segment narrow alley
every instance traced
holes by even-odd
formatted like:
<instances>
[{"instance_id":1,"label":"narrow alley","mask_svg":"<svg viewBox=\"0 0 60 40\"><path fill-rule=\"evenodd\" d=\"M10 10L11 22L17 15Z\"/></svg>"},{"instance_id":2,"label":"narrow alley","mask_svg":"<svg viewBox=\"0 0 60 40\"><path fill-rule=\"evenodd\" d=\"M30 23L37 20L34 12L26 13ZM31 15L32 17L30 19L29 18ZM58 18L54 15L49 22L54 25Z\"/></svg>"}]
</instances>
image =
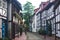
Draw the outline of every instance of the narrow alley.
<instances>
[{"instance_id":1,"label":"narrow alley","mask_svg":"<svg viewBox=\"0 0 60 40\"><path fill-rule=\"evenodd\" d=\"M60 0L0 0L0 40L60 40Z\"/></svg>"},{"instance_id":2,"label":"narrow alley","mask_svg":"<svg viewBox=\"0 0 60 40\"><path fill-rule=\"evenodd\" d=\"M21 36L17 37L14 37L16 38L12 40L43 40L43 38L38 34L30 32L27 32L26 36L24 32L23 32Z\"/></svg>"}]
</instances>

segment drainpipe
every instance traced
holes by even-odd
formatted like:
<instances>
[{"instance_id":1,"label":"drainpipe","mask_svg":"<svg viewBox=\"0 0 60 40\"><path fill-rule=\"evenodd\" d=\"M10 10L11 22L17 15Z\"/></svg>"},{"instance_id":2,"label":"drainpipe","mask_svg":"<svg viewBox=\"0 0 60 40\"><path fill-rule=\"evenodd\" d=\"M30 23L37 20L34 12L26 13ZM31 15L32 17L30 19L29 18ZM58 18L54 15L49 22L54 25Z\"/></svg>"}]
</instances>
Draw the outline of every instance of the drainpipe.
<instances>
[{"instance_id":1,"label":"drainpipe","mask_svg":"<svg viewBox=\"0 0 60 40\"><path fill-rule=\"evenodd\" d=\"M55 11L54 9L54 13L55 23L55 40L56 40L56 20Z\"/></svg>"},{"instance_id":2,"label":"drainpipe","mask_svg":"<svg viewBox=\"0 0 60 40\"><path fill-rule=\"evenodd\" d=\"M54 12L55 24L55 40L56 40L56 20L55 9L54 9L53 13Z\"/></svg>"},{"instance_id":3,"label":"drainpipe","mask_svg":"<svg viewBox=\"0 0 60 40\"><path fill-rule=\"evenodd\" d=\"M41 16L42 18L42 13L40 13L40 21L41 19L40 23L41 25L40 26L42 30L42 20Z\"/></svg>"},{"instance_id":4,"label":"drainpipe","mask_svg":"<svg viewBox=\"0 0 60 40\"><path fill-rule=\"evenodd\" d=\"M8 38L11 40L12 38L12 28L11 30L12 24L12 0L7 0L7 20L8 32Z\"/></svg>"}]
</instances>

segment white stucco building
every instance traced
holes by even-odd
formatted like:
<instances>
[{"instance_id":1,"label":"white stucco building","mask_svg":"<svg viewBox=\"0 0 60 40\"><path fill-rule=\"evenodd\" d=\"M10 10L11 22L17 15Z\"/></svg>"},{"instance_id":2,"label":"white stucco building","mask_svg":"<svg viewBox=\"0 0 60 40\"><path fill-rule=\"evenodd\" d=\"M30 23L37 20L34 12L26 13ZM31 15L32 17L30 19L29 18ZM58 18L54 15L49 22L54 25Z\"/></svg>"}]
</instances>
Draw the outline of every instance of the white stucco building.
<instances>
[{"instance_id":1,"label":"white stucco building","mask_svg":"<svg viewBox=\"0 0 60 40\"><path fill-rule=\"evenodd\" d=\"M36 14L34 14L32 18L32 32L36 32Z\"/></svg>"},{"instance_id":2,"label":"white stucco building","mask_svg":"<svg viewBox=\"0 0 60 40\"><path fill-rule=\"evenodd\" d=\"M36 31L38 32L41 27L39 26L41 25L40 20L40 13L37 13L36 16L37 16L36 21Z\"/></svg>"}]
</instances>

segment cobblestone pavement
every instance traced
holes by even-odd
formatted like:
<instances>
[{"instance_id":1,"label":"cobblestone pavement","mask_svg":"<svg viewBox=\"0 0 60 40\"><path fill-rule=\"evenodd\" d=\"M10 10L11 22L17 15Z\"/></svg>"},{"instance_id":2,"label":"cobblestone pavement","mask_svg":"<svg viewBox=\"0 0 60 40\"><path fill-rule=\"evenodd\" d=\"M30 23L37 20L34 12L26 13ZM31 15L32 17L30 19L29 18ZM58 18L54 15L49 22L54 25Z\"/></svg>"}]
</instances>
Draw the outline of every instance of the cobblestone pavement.
<instances>
[{"instance_id":1,"label":"cobblestone pavement","mask_svg":"<svg viewBox=\"0 0 60 40\"><path fill-rule=\"evenodd\" d=\"M55 40L55 36L51 36L45 35L47 36L39 35L45 40ZM56 40L60 40L60 38L57 38L56 36Z\"/></svg>"},{"instance_id":2,"label":"cobblestone pavement","mask_svg":"<svg viewBox=\"0 0 60 40\"><path fill-rule=\"evenodd\" d=\"M33 33L27 32L27 40L44 40L42 38L37 35L36 35Z\"/></svg>"},{"instance_id":3,"label":"cobblestone pavement","mask_svg":"<svg viewBox=\"0 0 60 40\"><path fill-rule=\"evenodd\" d=\"M12 40L27 40L27 37L24 32L23 32L21 36L17 37L14 37L16 38Z\"/></svg>"},{"instance_id":4,"label":"cobblestone pavement","mask_svg":"<svg viewBox=\"0 0 60 40\"><path fill-rule=\"evenodd\" d=\"M19 40L27 40L27 37L23 31L23 33L21 37L20 35Z\"/></svg>"},{"instance_id":5,"label":"cobblestone pavement","mask_svg":"<svg viewBox=\"0 0 60 40\"><path fill-rule=\"evenodd\" d=\"M53 37L45 36L34 33L29 32L28 31L26 36L24 32L23 31L22 36L16 37L14 37L16 38L12 40L55 40L55 38ZM59 40L60 40L60 39L56 39Z\"/></svg>"}]
</instances>

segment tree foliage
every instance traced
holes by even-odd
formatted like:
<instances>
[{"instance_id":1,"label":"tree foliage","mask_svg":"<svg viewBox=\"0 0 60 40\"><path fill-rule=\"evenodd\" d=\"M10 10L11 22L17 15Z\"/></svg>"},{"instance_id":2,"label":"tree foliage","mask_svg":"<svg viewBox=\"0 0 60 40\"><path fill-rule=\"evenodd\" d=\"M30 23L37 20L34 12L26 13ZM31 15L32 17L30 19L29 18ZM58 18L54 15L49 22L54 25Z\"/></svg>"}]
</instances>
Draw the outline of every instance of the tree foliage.
<instances>
[{"instance_id":1,"label":"tree foliage","mask_svg":"<svg viewBox=\"0 0 60 40\"><path fill-rule=\"evenodd\" d=\"M24 8L23 12L24 11L25 11L24 14L23 18L25 19L25 22L28 27L29 25L29 19L32 14L33 14L34 6L33 7L32 3L28 2L23 6Z\"/></svg>"}]
</instances>

